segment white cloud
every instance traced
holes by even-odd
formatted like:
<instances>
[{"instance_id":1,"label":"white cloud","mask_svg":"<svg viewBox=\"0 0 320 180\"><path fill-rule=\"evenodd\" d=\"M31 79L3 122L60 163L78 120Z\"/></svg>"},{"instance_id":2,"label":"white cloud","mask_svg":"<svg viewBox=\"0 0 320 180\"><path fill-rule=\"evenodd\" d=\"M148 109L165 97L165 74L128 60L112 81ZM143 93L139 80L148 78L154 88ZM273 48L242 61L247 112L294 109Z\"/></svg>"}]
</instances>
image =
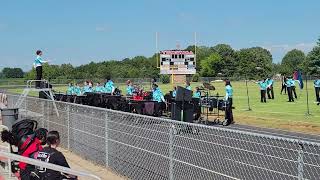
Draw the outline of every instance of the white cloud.
<instances>
[{"instance_id":1,"label":"white cloud","mask_svg":"<svg viewBox=\"0 0 320 180\"><path fill-rule=\"evenodd\" d=\"M97 26L95 29L95 31L100 32L110 32L111 31L111 27L109 26Z\"/></svg>"},{"instance_id":2,"label":"white cloud","mask_svg":"<svg viewBox=\"0 0 320 180\"><path fill-rule=\"evenodd\" d=\"M298 43L296 44L276 44L263 46L263 48L267 49L272 52L285 52L289 51L293 49L298 49L303 51L306 52L310 51L316 44L317 43Z\"/></svg>"}]
</instances>

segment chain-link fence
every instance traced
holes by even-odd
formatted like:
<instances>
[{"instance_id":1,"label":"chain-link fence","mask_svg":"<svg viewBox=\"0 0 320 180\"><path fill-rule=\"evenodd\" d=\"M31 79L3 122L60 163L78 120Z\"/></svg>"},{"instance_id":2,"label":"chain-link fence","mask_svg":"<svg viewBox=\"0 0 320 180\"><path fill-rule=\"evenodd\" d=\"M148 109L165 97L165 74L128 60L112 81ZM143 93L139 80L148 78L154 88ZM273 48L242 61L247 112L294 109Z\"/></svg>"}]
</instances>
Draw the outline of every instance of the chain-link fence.
<instances>
[{"instance_id":1,"label":"chain-link fence","mask_svg":"<svg viewBox=\"0 0 320 180\"><path fill-rule=\"evenodd\" d=\"M133 179L253 179L320 179L320 144L312 142L241 131L217 127L192 124L140 115L62 102L55 102L59 112L59 117L54 109L52 101L28 97L19 113L24 117L28 117L38 121L40 126L52 130L60 131L63 147L85 158L98 164L112 169L123 176ZM18 96L8 95L8 102L10 108L17 100Z\"/></svg>"}]
</instances>

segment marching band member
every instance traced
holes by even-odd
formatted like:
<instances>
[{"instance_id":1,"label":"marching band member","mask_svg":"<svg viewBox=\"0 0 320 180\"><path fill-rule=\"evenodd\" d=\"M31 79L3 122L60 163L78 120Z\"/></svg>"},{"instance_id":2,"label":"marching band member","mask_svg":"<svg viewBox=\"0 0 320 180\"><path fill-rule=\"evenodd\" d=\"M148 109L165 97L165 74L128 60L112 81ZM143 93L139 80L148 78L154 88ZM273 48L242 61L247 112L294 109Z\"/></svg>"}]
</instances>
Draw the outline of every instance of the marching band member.
<instances>
[{"instance_id":1,"label":"marching band member","mask_svg":"<svg viewBox=\"0 0 320 180\"><path fill-rule=\"evenodd\" d=\"M284 75L282 78L282 83L281 94L280 92L281 96L284 89L286 95L287 91L286 84L287 79Z\"/></svg>"},{"instance_id":2,"label":"marching band member","mask_svg":"<svg viewBox=\"0 0 320 180\"><path fill-rule=\"evenodd\" d=\"M91 81L85 81L84 84L83 90L83 94L90 92L94 92L93 91L92 85L93 85Z\"/></svg>"},{"instance_id":3,"label":"marching band member","mask_svg":"<svg viewBox=\"0 0 320 180\"><path fill-rule=\"evenodd\" d=\"M78 83L76 83L76 86L74 88L74 93L75 95L80 96L82 93L81 89Z\"/></svg>"},{"instance_id":4,"label":"marching band member","mask_svg":"<svg viewBox=\"0 0 320 180\"><path fill-rule=\"evenodd\" d=\"M254 82L259 85L260 89L261 104L262 103L264 103L262 102L266 103L266 94L267 84L265 80L266 79L261 80L257 82Z\"/></svg>"},{"instance_id":5,"label":"marching band member","mask_svg":"<svg viewBox=\"0 0 320 180\"><path fill-rule=\"evenodd\" d=\"M273 79L272 78L268 78L266 82L267 82L267 93L268 99L274 99L273 82L274 83ZM270 94L271 91L271 96Z\"/></svg>"},{"instance_id":6,"label":"marching band member","mask_svg":"<svg viewBox=\"0 0 320 180\"><path fill-rule=\"evenodd\" d=\"M292 81L293 81L291 77L287 77L286 82L287 91L288 95L288 102L294 102L292 91L291 85L292 87Z\"/></svg>"},{"instance_id":7,"label":"marching band member","mask_svg":"<svg viewBox=\"0 0 320 180\"><path fill-rule=\"evenodd\" d=\"M113 82L108 76L107 81L105 84L105 93L108 93L113 94L115 90L115 87Z\"/></svg>"},{"instance_id":8,"label":"marching band member","mask_svg":"<svg viewBox=\"0 0 320 180\"><path fill-rule=\"evenodd\" d=\"M132 83L129 79L127 82L126 95L128 96L132 96L134 91L134 86L133 88Z\"/></svg>"},{"instance_id":9,"label":"marching band member","mask_svg":"<svg viewBox=\"0 0 320 180\"><path fill-rule=\"evenodd\" d=\"M153 84L153 92L152 90L153 94L153 101L162 102L166 103L164 102L166 102L163 95L162 91L160 89L157 84Z\"/></svg>"},{"instance_id":10,"label":"marching band member","mask_svg":"<svg viewBox=\"0 0 320 180\"><path fill-rule=\"evenodd\" d=\"M233 106L233 90L230 80L226 80L225 83L225 89L226 93L225 100L227 101L225 114L226 124L224 125L228 125L232 123L233 121L232 104Z\"/></svg>"},{"instance_id":11,"label":"marching band member","mask_svg":"<svg viewBox=\"0 0 320 180\"><path fill-rule=\"evenodd\" d=\"M320 101L320 95L319 97L320 91L320 79L319 78L314 81L314 86L315 90L316 98L317 105L319 105Z\"/></svg>"},{"instance_id":12,"label":"marching band member","mask_svg":"<svg viewBox=\"0 0 320 180\"><path fill-rule=\"evenodd\" d=\"M291 86L292 96L293 94L296 100L297 98L296 89L295 82L299 80L296 80L292 78L291 79Z\"/></svg>"},{"instance_id":13,"label":"marching band member","mask_svg":"<svg viewBox=\"0 0 320 180\"><path fill-rule=\"evenodd\" d=\"M89 88L88 85L88 81L86 81L82 84L84 85L82 88L82 92L85 93L88 89Z\"/></svg>"},{"instance_id":14,"label":"marching band member","mask_svg":"<svg viewBox=\"0 0 320 180\"><path fill-rule=\"evenodd\" d=\"M177 88L178 87L174 86L174 90L172 92L172 97L175 98L177 93Z\"/></svg>"},{"instance_id":15,"label":"marching band member","mask_svg":"<svg viewBox=\"0 0 320 180\"><path fill-rule=\"evenodd\" d=\"M100 93L104 91L104 87L100 85L102 84L99 82L95 85L97 86L94 88L94 92Z\"/></svg>"},{"instance_id":16,"label":"marching band member","mask_svg":"<svg viewBox=\"0 0 320 180\"><path fill-rule=\"evenodd\" d=\"M67 91L67 95L71 95L75 94L74 90L75 92L75 88L72 83L69 83L69 85Z\"/></svg>"},{"instance_id":17,"label":"marching band member","mask_svg":"<svg viewBox=\"0 0 320 180\"><path fill-rule=\"evenodd\" d=\"M152 97L153 95L153 101L156 101L157 102L155 106L155 114L156 116L160 116L162 114L162 110L165 109L166 105L167 105L164 97L163 94L157 84L153 84Z\"/></svg>"},{"instance_id":18,"label":"marching band member","mask_svg":"<svg viewBox=\"0 0 320 180\"><path fill-rule=\"evenodd\" d=\"M186 89L190 90L191 92L192 89L190 85L190 82L188 81L186 81Z\"/></svg>"},{"instance_id":19,"label":"marching band member","mask_svg":"<svg viewBox=\"0 0 320 180\"><path fill-rule=\"evenodd\" d=\"M201 93L199 87L196 87L196 91L194 93L193 97L196 98L201 98Z\"/></svg>"}]
</instances>

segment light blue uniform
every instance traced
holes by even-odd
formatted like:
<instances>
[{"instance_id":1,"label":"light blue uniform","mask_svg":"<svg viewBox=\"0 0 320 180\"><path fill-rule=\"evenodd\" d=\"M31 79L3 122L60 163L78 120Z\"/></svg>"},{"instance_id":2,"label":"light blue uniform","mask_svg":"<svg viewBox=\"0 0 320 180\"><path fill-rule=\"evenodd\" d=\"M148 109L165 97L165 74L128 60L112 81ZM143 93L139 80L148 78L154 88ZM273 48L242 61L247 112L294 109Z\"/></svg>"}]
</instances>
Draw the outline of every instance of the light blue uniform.
<instances>
[{"instance_id":1,"label":"light blue uniform","mask_svg":"<svg viewBox=\"0 0 320 180\"><path fill-rule=\"evenodd\" d=\"M274 81L272 79L268 79L267 82L267 86L273 86Z\"/></svg>"},{"instance_id":2,"label":"light blue uniform","mask_svg":"<svg viewBox=\"0 0 320 180\"><path fill-rule=\"evenodd\" d=\"M128 85L126 89L127 95L128 95L132 96L134 91L134 90L133 86L129 85Z\"/></svg>"},{"instance_id":3,"label":"light blue uniform","mask_svg":"<svg viewBox=\"0 0 320 180\"><path fill-rule=\"evenodd\" d=\"M193 96L195 98L201 98L201 92L200 91L196 91Z\"/></svg>"},{"instance_id":4,"label":"light blue uniform","mask_svg":"<svg viewBox=\"0 0 320 180\"><path fill-rule=\"evenodd\" d=\"M103 92L104 91L104 87L102 86L97 86L94 88L94 92Z\"/></svg>"},{"instance_id":5,"label":"light blue uniform","mask_svg":"<svg viewBox=\"0 0 320 180\"><path fill-rule=\"evenodd\" d=\"M292 80L293 79L288 78L285 83L286 85L286 87L291 87L292 83L291 84Z\"/></svg>"},{"instance_id":6,"label":"light blue uniform","mask_svg":"<svg viewBox=\"0 0 320 180\"><path fill-rule=\"evenodd\" d=\"M314 81L314 87L320 87L320 79L318 79Z\"/></svg>"},{"instance_id":7,"label":"light blue uniform","mask_svg":"<svg viewBox=\"0 0 320 180\"><path fill-rule=\"evenodd\" d=\"M155 88L157 89L153 90L153 101L161 102L165 102L164 97L160 89L159 88Z\"/></svg>"},{"instance_id":8,"label":"light blue uniform","mask_svg":"<svg viewBox=\"0 0 320 180\"><path fill-rule=\"evenodd\" d=\"M259 81L258 84L260 86L260 90L266 90L267 88L267 83L262 81Z\"/></svg>"},{"instance_id":9,"label":"light blue uniform","mask_svg":"<svg viewBox=\"0 0 320 180\"><path fill-rule=\"evenodd\" d=\"M290 79L291 81L290 80L291 87L295 87L295 80L294 79Z\"/></svg>"},{"instance_id":10,"label":"light blue uniform","mask_svg":"<svg viewBox=\"0 0 320 180\"><path fill-rule=\"evenodd\" d=\"M232 86L228 85L225 87L226 94L225 99L228 100L228 99L233 97L233 90Z\"/></svg>"},{"instance_id":11,"label":"light blue uniform","mask_svg":"<svg viewBox=\"0 0 320 180\"><path fill-rule=\"evenodd\" d=\"M93 91L92 87L88 86L84 86L83 89L83 93L93 92Z\"/></svg>"},{"instance_id":12,"label":"light blue uniform","mask_svg":"<svg viewBox=\"0 0 320 180\"><path fill-rule=\"evenodd\" d=\"M175 89L172 93L172 97L174 97L175 98L177 93Z\"/></svg>"},{"instance_id":13,"label":"light blue uniform","mask_svg":"<svg viewBox=\"0 0 320 180\"><path fill-rule=\"evenodd\" d=\"M67 90L67 95L71 95L75 94L75 87L73 86L69 86Z\"/></svg>"},{"instance_id":14,"label":"light blue uniform","mask_svg":"<svg viewBox=\"0 0 320 180\"><path fill-rule=\"evenodd\" d=\"M75 86L77 87L74 87L74 94L78 95L79 97L82 93L81 88L79 86Z\"/></svg>"},{"instance_id":15,"label":"light blue uniform","mask_svg":"<svg viewBox=\"0 0 320 180\"><path fill-rule=\"evenodd\" d=\"M114 84L110 79L105 85L105 93L112 93L112 92L114 89Z\"/></svg>"},{"instance_id":16,"label":"light blue uniform","mask_svg":"<svg viewBox=\"0 0 320 180\"><path fill-rule=\"evenodd\" d=\"M186 89L191 91L192 90L191 86L187 86Z\"/></svg>"},{"instance_id":17,"label":"light blue uniform","mask_svg":"<svg viewBox=\"0 0 320 180\"><path fill-rule=\"evenodd\" d=\"M38 55L35 60L34 63L34 65L35 67L42 66L43 62L44 63L46 62L42 60L41 56Z\"/></svg>"}]
</instances>

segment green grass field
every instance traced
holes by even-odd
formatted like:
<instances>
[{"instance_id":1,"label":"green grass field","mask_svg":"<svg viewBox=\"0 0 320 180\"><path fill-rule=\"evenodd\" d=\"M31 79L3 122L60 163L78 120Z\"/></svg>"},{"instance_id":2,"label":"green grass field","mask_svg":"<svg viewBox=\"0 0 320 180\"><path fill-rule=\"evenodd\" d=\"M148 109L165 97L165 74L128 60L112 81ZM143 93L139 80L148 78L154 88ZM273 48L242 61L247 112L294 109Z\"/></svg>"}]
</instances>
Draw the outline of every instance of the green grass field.
<instances>
[{"instance_id":1,"label":"green grass field","mask_svg":"<svg viewBox=\"0 0 320 180\"><path fill-rule=\"evenodd\" d=\"M274 89L275 93L275 100L267 100L267 103L260 103L260 93L258 85L252 82L248 82L250 103L252 111L248 111L247 99L245 83L244 81L238 82L231 82L234 90L234 96L233 100L235 109L233 113L235 118L236 123L271 128L278 128L292 131L305 132L315 134L320 134L320 106L318 106L314 103L315 99L315 94L312 82L308 84L309 99L310 115L307 115L307 109L306 98L307 94L305 89L301 90L297 88L298 99L293 103L286 102L288 101L287 95L280 95L280 89L281 83L276 81ZM220 95L224 95L224 82L214 82L212 83L216 88L216 90L211 92L212 95L219 93ZM169 92L174 87L170 84L159 84L159 86L164 93ZM55 87L55 91L65 92L67 87ZM21 93L23 89L9 89L8 92L17 93ZM124 92L126 87L125 84L117 84L120 89ZM192 83L191 85L193 89L197 86L201 86L201 83ZM145 85L144 87L149 89L151 85ZM176 85L182 85L181 83Z\"/></svg>"}]
</instances>

